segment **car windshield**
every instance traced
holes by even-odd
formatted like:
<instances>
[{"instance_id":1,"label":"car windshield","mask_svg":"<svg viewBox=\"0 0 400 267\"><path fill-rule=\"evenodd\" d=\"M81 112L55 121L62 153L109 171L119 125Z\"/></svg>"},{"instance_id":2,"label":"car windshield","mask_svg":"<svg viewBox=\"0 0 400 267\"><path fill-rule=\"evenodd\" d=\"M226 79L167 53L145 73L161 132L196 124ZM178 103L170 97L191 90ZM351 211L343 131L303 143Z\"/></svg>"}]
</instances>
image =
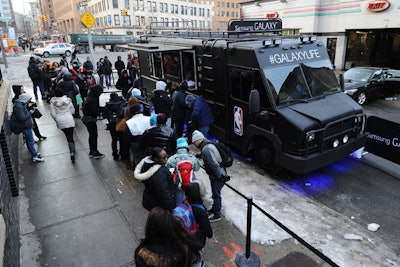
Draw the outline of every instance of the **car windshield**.
<instances>
[{"instance_id":1,"label":"car windshield","mask_svg":"<svg viewBox=\"0 0 400 267\"><path fill-rule=\"evenodd\" d=\"M263 70L264 74L267 79L267 82L275 98L277 106L281 106L299 102L303 102L313 98L320 97L332 93L341 92L341 89L333 71L332 65L329 60L324 60L322 61L317 61L304 64L296 64L273 68L267 68Z\"/></svg>"},{"instance_id":2,"label":"car windshield","mask_svg":"<svg viewBox=\"0 0 400 267\"><path fill-rule=\"evenodd\" d=\"M368 69L353 68L351 69L350 69L344 73L343 72L343 77L346 82L366 82L371 78L369 77L375 72Z\"/></svg>"}]
</instances>

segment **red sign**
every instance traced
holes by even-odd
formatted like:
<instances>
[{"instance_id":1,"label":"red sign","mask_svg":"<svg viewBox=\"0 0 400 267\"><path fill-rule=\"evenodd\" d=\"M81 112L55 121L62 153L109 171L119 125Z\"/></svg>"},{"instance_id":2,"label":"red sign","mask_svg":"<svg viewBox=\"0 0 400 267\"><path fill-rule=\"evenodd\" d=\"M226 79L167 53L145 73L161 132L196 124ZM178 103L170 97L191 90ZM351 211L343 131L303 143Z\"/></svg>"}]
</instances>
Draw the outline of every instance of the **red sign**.
<instances>
[{"instance_id":1,"label":"red sign","mask_svg":"<svg viewBox=\"0 0 400 267\"><path fill-rule=\"evenodd\" d=\"M372 1L367 4L367 8L369 11L376 12L380 12L385 10L389 8L391 4L387 1L377 0L376 1Z\"/></svg>"},{"instance_id":2,"label":"red sign","mask_svg":"<svg viewBox=\"0 0 400 267\"><path fill-rule=\"evenodd\" d=\"M277 12L268 12L270 13L266 13L266 18L269 19L274 19L279 17L279 13Z\"/></svg>"}]
</instances>

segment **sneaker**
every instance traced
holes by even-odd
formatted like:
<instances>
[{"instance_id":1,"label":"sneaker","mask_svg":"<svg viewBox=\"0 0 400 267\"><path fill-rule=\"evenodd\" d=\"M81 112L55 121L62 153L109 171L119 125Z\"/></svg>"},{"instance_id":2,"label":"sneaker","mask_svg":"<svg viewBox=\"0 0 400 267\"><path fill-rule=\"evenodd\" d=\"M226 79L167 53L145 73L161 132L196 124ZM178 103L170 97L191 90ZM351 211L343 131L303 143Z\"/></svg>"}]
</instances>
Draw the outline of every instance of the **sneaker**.
<instances>
[{"instance_id":1,"label":"sneaker","mask_svg":"<svg viewBox=\"0 0 400 267\"><path fill-rule=\"evenodd\" d=\"M95 152L91 152L93 151L89 152L89 157L92 158L93 158L93 156Z\"/></svg>"},{"instance_id":2,"label":"sneaker","mask_svg":"<svg viewBox=\"0 0 400 267\"><path fill-rule=\"evenodd\" d=\"M41 158L41 153L39 152L37 152L37 157Z\"/></svg>"},{"instance_id":3,"label":"sneaker","mask_svg":"<svg viewBox=\"0 0 400 267\"><path fill-rule=\"evenodd\" d=\"M113 156L113 159L116 161L118 161L120 157L118 156L120 155L117 155Z\"/></svg>"},{"instance_id":4,"label":"sneaker","mask_svg":"<svg viewBox=\"0 0 400 267\"><path fill-rule=\"evenodd\" d=\"M212 222L220 221L221 220L221 216L217 216L213 215L209 217L209 221Z\"/></svg>"},{"instance_id":5,"label":"sneaker","mask_svg":"<svg viewBox=\"0 0 400 267\"><path fill-rule=\"evenodd\" d=\"M46 161L42 158L38 156L32 158L33 160L33 162L42 162Z\"/></svg>"},{"instance_id":6,"label":"sneaker","mask_svg":"<svg viewBox=\"0 0 400 267\"><path fill-rule=\"evenodd\" d=\"M211 208L207 210L208 215L209 214L213 214L214 213L213 208Z\"/></svg>"},{"instance_id":7,"label":"sneaker","mask_svg":"<svg viewBox=\"0 0 400 267\"><path fill-rule=\"evenodd\" d=\"M73 155L71 155L70 158L73 164L75 161L75 156Z\"/></svg>"},{"instance_id":8,"label":"sneaker","mask_svg":"<svg viewBox=\"0 0 400 267\"><path fill-rule=\"evenodd\" d=\"M47 139L47 137L43 136L42 135L39 139L39 141L42 141Z\"/></svg>"},{"instance_id":9,"label":"sneaker","mask_svg":"<svg viewBox=\"0 0 400 267\"><path fill-rule=\"evenodd\" d=\"M95 152L92 156L92 158L97 159L99 159L105 157L105 155L99 152Z\"/></svg>"}]
</instances>

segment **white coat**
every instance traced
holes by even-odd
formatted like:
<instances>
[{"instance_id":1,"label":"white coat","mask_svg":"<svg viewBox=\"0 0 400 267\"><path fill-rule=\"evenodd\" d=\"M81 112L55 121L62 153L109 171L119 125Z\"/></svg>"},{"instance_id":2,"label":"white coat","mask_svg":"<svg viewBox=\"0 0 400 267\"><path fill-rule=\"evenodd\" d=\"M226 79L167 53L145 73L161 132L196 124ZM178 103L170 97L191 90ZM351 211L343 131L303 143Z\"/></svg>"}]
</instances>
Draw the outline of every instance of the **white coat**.
<instances>
[{"instance_id":1,"label":"white coat","mask_svg":"<svg viewBox=\"0 0 400 267\"><path fill-rule=\"evenodd\" d=\"M73 105L71 99L64 95L65 96L59 97L55 97L51 98L50 103L50 111L52 116L55 120L59 129L63 129L68 128L75 127L75 122L72 114L74 114L75 110Z\"/></svg>"}]
</instances>

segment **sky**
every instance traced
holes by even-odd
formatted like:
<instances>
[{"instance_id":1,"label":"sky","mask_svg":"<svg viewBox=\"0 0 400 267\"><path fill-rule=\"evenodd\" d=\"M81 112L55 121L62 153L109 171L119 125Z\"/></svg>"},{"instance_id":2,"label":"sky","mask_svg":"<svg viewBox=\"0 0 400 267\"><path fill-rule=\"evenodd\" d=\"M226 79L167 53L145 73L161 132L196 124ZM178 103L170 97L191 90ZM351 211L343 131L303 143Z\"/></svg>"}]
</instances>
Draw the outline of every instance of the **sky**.
<instances>
[{"instance_id":1,"label":"sky","mask_svg":"<svg viewBox=\"0 0 400 267\"><path fill-rule=\"evenodd\" d=\"M23 13L29 13L30 9L30 7L29 2L33 2L35 1L23 0L11 0L11 4L14 12Z\"/></svg>"},{"instance_id":2,"label":"sky","mask_svg":"<svg viewBox=\"0 0 400 267\"><path fill-rule=\"evenodd\" d=\"M307 197L290 187L271 178L267 174L251 171L251 166L243 166L246 162L235 161L233 166L227 169L232 179L227 183L234 188L239 189L244 195L252 197L255 203L295 233L321 251L341 267L368 266L400 266L400 260L396 255L375 232L368 230L368 225L363 226L356 222L353 218L349 218ZM253 207L252 228L252 240L263 245L272 246L291 237L278 226ZM245 236L246 230L247 201L225 186L222 191L223 215L227 220L232 222ZM197 179L202 180L202 184L206 187L208 196L205 200L206 208L211 202L211 192L209 179L202 168L196 175ZM313 186L310 181L309 187ZM345 239L351 237L356 239ZM363 240L355 240L360 238Z\"/></svg>"}]
</instances>

